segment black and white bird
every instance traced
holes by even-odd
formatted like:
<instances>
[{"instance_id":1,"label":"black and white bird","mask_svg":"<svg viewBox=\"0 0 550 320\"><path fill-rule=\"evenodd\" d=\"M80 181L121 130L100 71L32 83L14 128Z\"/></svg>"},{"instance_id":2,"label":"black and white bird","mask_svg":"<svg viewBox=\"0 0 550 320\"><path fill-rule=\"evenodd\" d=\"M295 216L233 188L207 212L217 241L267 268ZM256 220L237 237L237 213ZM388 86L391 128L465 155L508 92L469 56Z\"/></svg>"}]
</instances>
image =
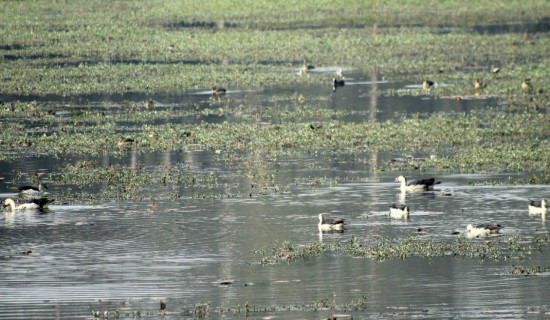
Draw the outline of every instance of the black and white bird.
<instances>
[{"instance_id":1,"label":"black and white bird","mask_svg":"<svg viewBox=\"0 0 550 320\"><path fill-rule=\"evenodd\" d=\"M19 195L21 197L25 199L32 199L40 197L46 192L47 188L47 186L41 182L42 183L39 183L38 187L30 186L22 186L18 187Z\"/></svg>"},{"instance_id":2,"label":"black and white bird","mask_svg":"<svg viewBox=\"0 0 550 320\"><path fill-rule=\"evenodd\" d=\"M334 91L338 88L336 87L340 87L345 85L345 80L341 79L339 79L333 78L332 85L333 83L333 89Z\"/></svg>"},{"instance_id":3,"label":"black and white bird","mask_svg":"<svg viewBox=\"0 0 550 320\"><path fill-rule=\"evenodd\" d=\"M389 206L390 210L389 216L392 218L397 219L408 219L409 215L409 207L405 205L401 205L393 204Z\"/></svg>"},{"instance_id":4,"label":"black and white bird","mask_svg":"<svg viewBox=\"0 0 550 320\"><path fill-rule=\"evenodd\" d=\"M529 210L529 214L533 215L540 214L546 214L547 208L547 203L545 199L544 199L540 201L541 202L531 200L528 206Z\"/></svg>"},{"instance_id":5,"label":"black and white bird","mask_svg":"<svg viewBox=\"0 0 550 320\"><path fill-rule=\"evenodd\" d=\"M318 215L319 220L318 227L319 231L342 231L344 228L344 219L338 218L332 219L329 213L322 213Z\"/></svg>"},{"instance_id":6,"label":"black and white bird","mask_svg":"<svg viewBox=\"0 0 550 320\"><path fill-rule=\"evenodd\" d=\"M401 184L400 188L402 192L407 191L423 191L432 190L434 185L439 183L440 185L441 181L436 181L434 178L422 179L413 180L407 183L407 179L403 176L401 175L395 179L396 182L400 182Z\"/></svg>"},{"instance_id":7,"label":"black and white bird","mask_svg":"<svg viewBox=\"0 0 550 320\"><path fill-rule=\"evenodd\" d=\"M10 198L4 199L4 206L10 206L9 212L24 211L42 211L47 208L48 204L54 201L47 198L39 198L26 200L24 203L16 204L14 200Z\"/></svg>"},{"instance_id":8,"label":"black and white bird","mask_svg":"<svg viewBox=\"0 0 550 320\"><path fill-rule=\"evenodd\" d=\"M474 227L472 224L468 224L466 229L466 233L467 237L473 238L476 237L483 237L488 236L491 234L497 234L504 227L499 224L480 224Z\"/></svg>"}]
</instances>

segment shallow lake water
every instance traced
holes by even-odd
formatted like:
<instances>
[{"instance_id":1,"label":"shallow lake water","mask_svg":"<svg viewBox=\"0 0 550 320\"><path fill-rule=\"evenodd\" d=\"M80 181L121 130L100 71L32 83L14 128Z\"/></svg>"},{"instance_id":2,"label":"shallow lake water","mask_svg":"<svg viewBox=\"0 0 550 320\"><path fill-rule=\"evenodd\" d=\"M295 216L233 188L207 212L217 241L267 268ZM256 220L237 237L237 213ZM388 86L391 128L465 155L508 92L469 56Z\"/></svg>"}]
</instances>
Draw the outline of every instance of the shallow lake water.
<instances>
[{"instance_id":1,"label":"shallow lake water","mask_svg":"<svg viewBox=\"0 0 550 320\"><path fill-rule=\"evenodd\" d=\"M252 318L297 319L325 319L332 314L327 308L317 311L305 310L294 306L308 305L334 295L336 306L366 297L366 311L336 312L358 318L545 318L550 314L547 292L550 280L547 273L525 277L510 275L511 264L548 265L550 252L535 253L525 262L480 260L456 257L418 258L380 262L330 253L295 263L261 266L254 250L271 248L286 241L297 244L321 241L328 243L347 241L353 236L365 241L415 234L420 229L433 240L450 242L458 236L451 233L456 230L464 231L467 224L491 222L504 225L501 238L506 239L518 233L529 237L548 232L548 222L540 216L528 216L527 206L529 199L549 198L548 186L539 185L484 185L476 183L506 180L512 174L454 174L438 172L378 172L371 169L372 162L387 163L395 154L367 154L365 162L342 161L339 157L304 155L299 159L291 157L279 159L275 183L291 186L285 193L227 199L158 201L155 212L150 202L111 201L107 203L77 205L53 203L47 213L3 214L0 227L0 319L90 319L92 310L108 311L111 320L119 309L120 318L133 318L138 310L144 318L158 318L159 301L165 300L167 313L162 318L190 318L186 312L196 304L210 302L210 317L245 318L244 305L248 302ZM333 93L331 86L306 85L299 89L284 87L229 93L237 102L247 101L267 106L275 104L270 97L300 93L307 97L317 95L330 97L318 103L350 111L373 121L397 120L405 114L445 111L465 112L499 103L494 100L439 100L429 96L372 96L373 87L403 88L414 84L354 75L355 79ZM187 163L202 170L210 170L231 175L236 169L213 160L214 152L195 152L130 155L121 159L98 159L107 163L118 162L126 166ZM29 177L35 171L47 172L77 160L70 157L62 160L46 157L24 157L12 162L1 162L0 198L13 196L16 188L10 183L19 172ZM411 177L433 176L442 181L434 191L402 195L394 178L400 174ZM185 102L213 108L219 103L198 92L155 98L161 107L185 107ZM347 229L342 233L318 234L317 213L328 212L347 221ZM129 100L142 101L150 96L103 98L87 97L77 104L99 107ZM405 202L411 207L411 217L408 221L388 219L388 204ZM332 186L307 183L310 179L347 177ZM222 120L214 116L210 121L232 121L231 115L224 115ZM52 186L51 194L62 192L62 187ZM452 189L452 196L441 195L443 189ZM251 311L276 306L276 311ZM314 163L309 169L297 163ZM240 306L241 312L234 315L235 306ZM219 315L220 305L226 311Z\"/></svg>"}]
</instances>

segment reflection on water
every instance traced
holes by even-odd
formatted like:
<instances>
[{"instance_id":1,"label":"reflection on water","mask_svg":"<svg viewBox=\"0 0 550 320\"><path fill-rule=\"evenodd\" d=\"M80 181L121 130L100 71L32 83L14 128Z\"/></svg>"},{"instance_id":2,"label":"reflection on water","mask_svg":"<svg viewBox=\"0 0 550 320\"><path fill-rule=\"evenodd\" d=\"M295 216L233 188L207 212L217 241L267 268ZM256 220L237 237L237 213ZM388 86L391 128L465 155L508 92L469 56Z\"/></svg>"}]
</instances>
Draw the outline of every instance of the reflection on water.
<instances>
[{"instance_id":1,"label":"reflection on water","mask_svg":"<svg viewBox=\"0 0 550 320\"><path fill-rule=\"evenodd\" d=\"M346 232L323 234L323 242L346 241L352 236L364 239L403 235L421 228L434 240L451 241L455 236L450 233L455 229L464 229L468 223L496 222L505 226L502 232L505 238L517 232L528 235L547 230L547 224L538 217L529 216L527 209L528 199L548 196L546 186L472 186L467 183L481 177L466 175L438 175L443 182L434 192L406 194L406 201L412 210L409 221L395 221L387 218L388 205L401 197L395 174L384 174L358 183L343 183L331 188L322 188L314 192L305 187L288 194L244 200L161 202L155 214L146 203L108 203L95 206L75 206L53 205L47 214L24 213L6 216L0 224L1 246L0 318L41 318L58 316L62 318L87 318L91 309L157 309L159 297L167 297L170 310L182 310L197 302L211 301L213 307L248 303L259 305L294 305L322 299L334 293L340 304L366 295L369 309L355 316L389 312L387 307L407 308L436 317L460 313L465 317L499 317L507 314L521 319L527 306L544 305L546 300L544 293L550 281L548 277L515 278L503 274L509 263L482 262L460 258L411 259L385 262L349 258L331 254L288 265L260 266L252 250L270 248L287 240L293 243L318 242L317 217L318 212L334 212L348 222ZM529 264L546 263L550 255L546 252L541 255L535 254ZM443 197L439 191L451 187L457 195ZM281 312L278 318L293 319L297 314ZM235 282L229 286L218 286L221 281ZM19 254L31 250L31 255ZM480 309L488 314L479 315Z\"/></svg>"},{"instance_id":2,"label":"reflection on water","mask_svg":"<svg viewBox=\"0 0 550 320\"><path fill-rule=\"evenodd\" d=\"M278 167L273 183L293 186L288 192L212 201L194 201L190 199L157 202L157 209L152 211L151 202L114 202L80 205L53 204L46 214L28 213L0 214L0 318L39 319L47 318L86 319L92 310L153 311L144 317L156 318L159 301L166 298L169 311L179 311L210 300L212 308L242 306L246 303L262 306L307 304L324 299L334 293L339 304L367 296L367 311L353 313L355 317L452 317L458 314L465 318L523 318L530 307L547 305L545 294L550 278L541 276L518 278L504 274L509 262L483 262L452 257L430 259L410 258L404 261L379 262L328 254L302 262L261 267L253 250L270 248L285 241L298 244L319 241L326 243L346 241L354 236L367 241L381 237L402 236L422 230L426 236L438 241L453 241L455 230L465 230L467 224L496 223L504 225L503 239L517 232L528 235L547 231L547 222L540 216L528 216L527 200L548 198L548 186L472 186L470 182L507 179L508 175L458 175L431 173L443 182L433 192L402 194L394 180L398 173L378 173L372 169L389 162L393 155L386 153L355 155L348 160L342 155L330 157L312 155L282 156L272 162ZM68 101L68 110L77 106L108 110L114 104L155 99L159 108L217 108L229 103L284 109L302 95L321 108L347 111L346 121L374 121L396 120L411 113L465 112L497 103L492 100L439 100L432 97L379 96L380 90L404 88L412 83L386 81L376 74L366 76L348 71L349 83L333 93L331 83L272 87L255 90L229 90L224 101L212 99L200 90L173 95L93 95L77 97L26 97L32 100ZM154 168L184 164L198 171L216 172L225 177L251 174L237 165L226 165L211 151L138 154L131 150L125 158L104 157L93 160L105 167L113 165ZM13 196L17 179L26 184L34 172L53 172L80 159L69 156L62 160L49 157L22 158L13 162L1 163L0 197ZM321 212L331 212L347 221L346 232L318 234L317 215ZM386 217L391 203L406 203L411 211L409 220L392 220ZM314 314L293 311L276 313L280 319L328 317L331 311ZM194 121L243 121L234 115L206 115ZM348 177L331 187L318 186L310 180ZM550 253L533 254L529 264L547 265ZM53 194L62 193L64 186L48 190ZM259 155L247 155L235 162L253 159ZM440 194L443 189L453 190L450 196ZM412 178L417 172L399 172ZM154 192L159 196L169 191L160 189ZM165 318L180 319L178 312ZM4 102L22 97L2 97ZM98 192L96 185L85 192ZM181 118L169 120L181 123ZM234 283L220 286L225 281Z\"/></svg>"}]
</instances>

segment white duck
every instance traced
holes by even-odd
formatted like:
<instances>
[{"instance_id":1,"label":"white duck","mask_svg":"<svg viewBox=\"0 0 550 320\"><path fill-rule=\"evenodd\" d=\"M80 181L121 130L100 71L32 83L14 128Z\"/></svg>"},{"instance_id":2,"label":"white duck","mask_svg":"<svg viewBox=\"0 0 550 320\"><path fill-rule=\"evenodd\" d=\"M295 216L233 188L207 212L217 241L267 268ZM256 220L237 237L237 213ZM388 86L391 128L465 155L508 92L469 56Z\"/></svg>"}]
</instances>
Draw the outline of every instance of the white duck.
<instances>
[{"instance_id":1,"label":"white duck","mask_svg":"<svg viewBox=\"0 0 550 320\"><path fill-rule=\"evenodd\" d=\"M466 234L468 238L484 237L488 236L491 234L496 234L504 227L499 224L480 224L474 227L472 224L468 224L466 230Z\"/></svg>"},{"instance_id":2,"label":"white duck","mask_svg":"<svg viewBox=\"0 0 550 320\"><path fill-rule=\"evenodd\" d=\"M535 201L530 201L528 208L529 208L529 214L531 215L542 214L546 214L547 208L547 203L545 199L544 199L539 202Z\"/></svg>"},{"instance_id":3,"label":"white duck","mask_svg":"<svg viewBox=\"0 0 550 320\"><path fill-rule=\"evenodd\" d=\"M409 215L409 207L405 205L399 205L393 204L389 206L390 210L389 216L392 218L397 219L408 219Z\"/></svg>"},{"instance_id":4,"label":"white duck","mask_svg":"<svg viewBox=\"0 0 550 320\"><path fill-rule=\"evenodd\" d=\"M440 185L441 181L436 181L434 178L422 179L413 180L409 182L407 182L407 180L403 175L396 177L395 181L401 183L400 187L402 192L405 191L423 191L432 190L434 185L439 183Z\"/></svg>"},{"instance_id":5,"label":"white duck","mask_svg":"<svg viewBox=\"0 0 550 320\"><path fill-rule=\"evenodd\" d=\"M30 199L25 202L21 204L16 204L14 200L10 198L4 199L4 205L10 207L9 212L22 211L43 211L46 207L50 203L54 201L46 198Z\"/></svg>"},{"instance_id":6,"label":"white duck","mask_svg":"<svg viewBox=\"0 0 550 320\"><path fill-rule=\"evenodd\" d=\"M318 227L319 231L342 231L344 228L344 219L335 219L331 218L329 213L322 213L318 215L319 220Z\"/></svg>"}]
</instances>

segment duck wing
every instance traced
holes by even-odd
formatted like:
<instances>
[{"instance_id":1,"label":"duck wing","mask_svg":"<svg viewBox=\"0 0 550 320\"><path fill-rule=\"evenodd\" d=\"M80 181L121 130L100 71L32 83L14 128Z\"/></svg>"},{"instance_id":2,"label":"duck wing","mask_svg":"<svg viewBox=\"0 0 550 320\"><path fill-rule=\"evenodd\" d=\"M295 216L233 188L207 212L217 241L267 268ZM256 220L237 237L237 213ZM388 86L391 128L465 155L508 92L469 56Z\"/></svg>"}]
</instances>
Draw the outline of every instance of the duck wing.
<instances>
[{"instance_id":1,"label":"duck wing","mask_svg":"<svg viewBox=\"0 0 550 320\"><path fill-rule=\"evenodd\" d=\"M43 198L37 198L35 199L31 199L26 202L29 203L33 203L39 205L41 208L46 206L50 203L54 202L54 200L53 199Z\"/></svg>"},{"instance_id":2,"label":"duck wing","mask_svg":"<svg viewBox=\"0 0 550 320\"><path fill-rule=\"evenodd\" d=\"M432 186L432 185L441 183L441 181L435 181L435 179L433 178L430 178L426 179L419 179L413 180L408 183L408 186L415 186L419 185Z\"/></svg>"}]
</instances>

